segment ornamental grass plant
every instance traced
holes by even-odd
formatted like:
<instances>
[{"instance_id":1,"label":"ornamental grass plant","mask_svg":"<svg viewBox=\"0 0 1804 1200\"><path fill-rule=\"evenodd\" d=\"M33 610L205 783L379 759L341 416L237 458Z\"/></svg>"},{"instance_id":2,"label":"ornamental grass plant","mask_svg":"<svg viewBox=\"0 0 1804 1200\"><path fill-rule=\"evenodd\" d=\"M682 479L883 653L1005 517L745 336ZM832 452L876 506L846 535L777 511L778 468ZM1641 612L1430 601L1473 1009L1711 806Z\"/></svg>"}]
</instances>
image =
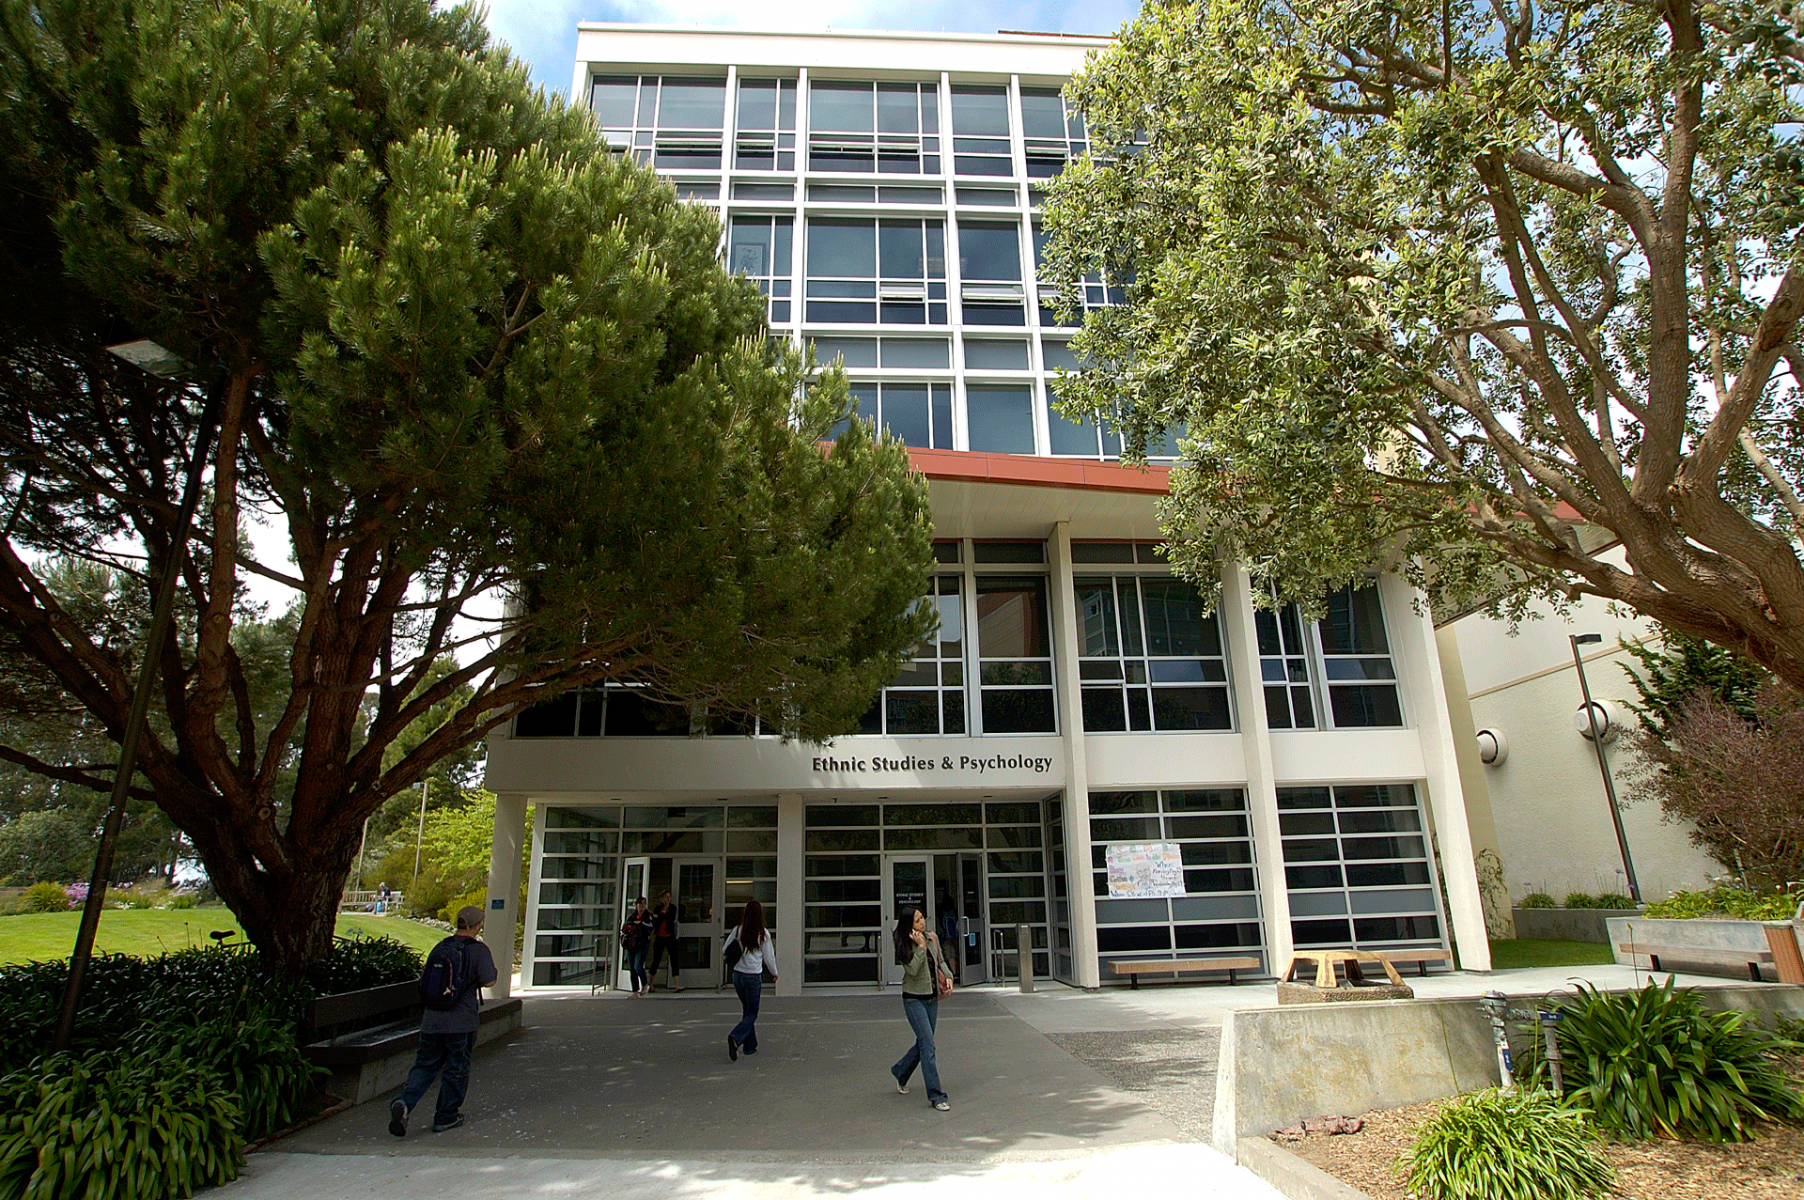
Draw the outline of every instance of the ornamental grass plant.
<instances>
[{"instance_id":1,"label":"ornamental grass plant","mask_svg":"<svg viewBox=\"0 0 1804 1200\"><path fill-rule=\"evenodd\" d=\"M1581 982L1578 993L1560 1005L1556 1034L1562 1057L1567 1104L1589 1111L1598 1127L1628 1139L1679 1138L1711 1142L1740 1142L1755 1137L1757 1123L1804 1117L1804 1099L1793 1088L1775 1055L1798 1049L1798 1042L1765 1031L1745 1012L1707 1012L1695 991L1677 988L1670 976L1664 986L1651 981L1637 993L1607 993ZM1547 1066L1537 1038L1527 1057L1527 1078L1538 1083L1547 1080Z\"/></svg>"},{"instance_id":2,"label":"ornamental grass plant","mask_svg":"<svg viewBox=\"0 0 1804 1200\"><path fill-rule=\"evenodd\" d=\"M1580 1110L1566 1106L1546 1091L1488 1089L1460 1096L1443 1105L1419 1130L1414 1144L1397 1161L1412 1196L1425 1200L1589 1200L1609 1194L1615 1172L1599 1150L1600 1137Z\"/></svg>"}]
</instances>

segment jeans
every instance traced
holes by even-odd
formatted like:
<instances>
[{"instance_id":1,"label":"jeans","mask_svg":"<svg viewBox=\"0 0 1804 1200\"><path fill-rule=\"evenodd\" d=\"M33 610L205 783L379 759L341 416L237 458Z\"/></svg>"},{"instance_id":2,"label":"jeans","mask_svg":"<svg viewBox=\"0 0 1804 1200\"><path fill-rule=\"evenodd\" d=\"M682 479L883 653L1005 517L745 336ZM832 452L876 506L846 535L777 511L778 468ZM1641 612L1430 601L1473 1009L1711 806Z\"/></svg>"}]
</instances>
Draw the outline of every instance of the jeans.
<instances>
[{"instance_id":1,"label":"jeans","mask_svg":"<svg viewBox=\"0 0 1804 1200\"><path fill-rule=\"evenodd\" d=\"M643 944L628 950L628 966L634 992L642 990L649 984L649 977L646 970L647 949Z\"/></svg>"},{"instance_id":2,"label":"jeans","mask_svg":"<svg viewBox=\"0 0 1804 1200\"><path fill-rule=\"evenodd\" d=\"M761 973L747 973L734 970L732 974L734 987L742 1005L742 1017L729 1036L741 1046L746 1053L755 1053L757 1049L757 1038L755 1022L759 1012L763 979Z\"/></svg>"},{"instance_id":3,"label":"jeans","mask_svg":"<svg viewBox=\"0 0 1804 1200\"><path fill-rule=\"evenodd\" d=\"M921 1000L905 996L903 1000L905 1015L915 1034L915 1042L891 1070L899 1085L906 1085L918 1065L922 1073L930 1104L947 1100L948 1096L942 1089L938 1071L935 1038L938 1004L938 1000Z\"/></svg>"},{"instance_id":4,"label":"jeans","mask_svg":"<svg viewBox=\"0 0 1804 1200\"><path fill-rule=\"evenodd\" d=\"M476 1043L477 1033L422 1033L419 1037L416 1061L409 1074L399 1097L409 1111L418 1103L436 1076L443 1072L436 1103L434 1124L442 1124L457 1116L467 1092L472 1053Z\"/></svg>"}]
</instances>

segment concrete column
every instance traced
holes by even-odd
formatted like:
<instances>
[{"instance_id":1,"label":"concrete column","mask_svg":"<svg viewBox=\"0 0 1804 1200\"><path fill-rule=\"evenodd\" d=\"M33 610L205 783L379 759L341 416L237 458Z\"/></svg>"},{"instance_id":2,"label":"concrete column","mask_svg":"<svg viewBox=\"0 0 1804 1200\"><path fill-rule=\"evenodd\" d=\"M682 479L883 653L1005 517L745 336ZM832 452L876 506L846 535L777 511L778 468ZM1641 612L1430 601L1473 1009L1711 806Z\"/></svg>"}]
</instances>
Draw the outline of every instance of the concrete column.
<instances>
[{"instance_id":1,"label":"concrete column","mask_svg":"<svg viewBox=\"0 0 1804 1200\"><path fill-rule=\"evenodd\" d=\"M1481 759L1458 640L1452 625L1434 631L1455 754L1488 929L1494 936L1508 939L1516 936L1509 890L1502 863L1501 847L1488 786L1487 769Z\"/></svg>"},{"instance_id":2,"label":"concrete column","mask_svg":"<svg viewBox=\"0 0 1804 1200\"><path fill-rule=\"evenodd\" d=\"M521 880L520 875L527 797L522 793L502 793L497 796L485 912L484 939L491 951L500 975L496 985L490 992L491 998L506 998L512 994L511 976L515 951L515 925L521 916L518 903Z\"/></svg>"},{"instance_id":3,"label":"concrete column","mask_svg":"<svg viewBox=\"0 0 1804 1200\"><path fill-rule=\"evenodd\" d=\"M1091 846L1088 801L1086 745L1083 733L1077 632L1079 623L1072 572L1069 523L1057 522L1049 539L1051 598L1055 680L1066 782L1062 803L1065 844L1065 871L1070 915L1074 982L1092 990L1100 986L1094 899L1091 893ZM1049 935L1056 938L1056 931L1049 928Z\"/></svg>"},{"instance_id":4,"label":"concrete column","mask_svg":"<svg viewBox=\"0 0 1804 1200\"><path fill-rule=\"evenodd\" d=\"M1477 882L1472 844L1435 632L1426 604L1402 578L1388 572L1379 579L1381 600L1394 638L1393 659L1420 740L1424 764L1425 805L1439 849L1445 903L1463 970L1490 971L1491 965L1482 898Z\"/></svg>"},{"instance_id":5,"label":"concrete column","mask_svg":"<svg viewBox=\"0 0 1804 1200\"><path fill-rule=\"evenodd\" d=\"M534 808L530 837L531 841L530 863L525 910L520 976L522 989L527 991L532 987L536 942L532 932L538 927L538 914L540 883L543 872L543 853L546 818L546 806L540 805Z\"/></svg>"},{"instance_id":6,"label":"concrete column","mask_svg":"<svg viewBox=\"0 0 1804 1200\"><path fill-rule=\"evenodd\" d=\"M1246 787L1269 968L1274 974L1285 970L1294 947L1282 850L1270 730L1265 704L1255 616L1248 575L1238 564L1222 566L1219 617L1225 641L1246 772Z\"/></svg>"},{"instance_id":7,"label":"concrete column","mask_svg":"<svg viewBox=\"0 0 1804 1200\"><path fill-rule=\"evenodd\" d=\"M778 826L777 901L777 968L779 975L775 990L778 996L799 996L802 991L804 967L805 829L805 794L789 792L777 794Z\"/></svg>"}]
</instances>

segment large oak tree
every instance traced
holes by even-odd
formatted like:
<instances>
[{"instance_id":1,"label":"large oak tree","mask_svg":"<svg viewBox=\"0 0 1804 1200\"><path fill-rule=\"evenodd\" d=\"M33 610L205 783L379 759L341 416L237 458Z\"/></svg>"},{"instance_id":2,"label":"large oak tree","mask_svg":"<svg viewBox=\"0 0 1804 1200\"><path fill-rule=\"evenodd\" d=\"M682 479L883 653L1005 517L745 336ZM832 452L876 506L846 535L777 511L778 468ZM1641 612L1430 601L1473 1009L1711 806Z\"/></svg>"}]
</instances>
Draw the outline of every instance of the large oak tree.
<instances>
[{"instance_id":1,"label":"large oak tree","mask_svg":"<svg viewBox=\"0 0 1804 1200\"><path fill-rule=\"evenodd\" d=\"M1804 571L1800 567L1799 319L1804 303L1797 239L1804 205L1799 43L1789 4L1553 0L1543 3L1210 0L1200 4L1153 4L1071 86L1103 157L1075 165L1052 188L1050 268L1067 287L1097 272L1127 286L1129 305L1091 312L1078 344L1088 371L1061 391L1072 409L1117 418L1132 452L1171 426L1189 434L1164 517L1180 565L1207 582L1215 555L1240 559L1281 598L1315 604L1323 589L1384 560L1425 588L1442 615L1482 602L1518 615L1531 597L1597 596L1739 652L1804 687Z\"/></svg>"},{"instance_id":2,"label":"large oak tree","mask_svg":"<svg viewBox=\"0 0 1804 1200\"><path fill-rule=\"evenodd\" d=\"M145 577L180 570L180 628L159 645L159 714L139 759L136 794L153 799L190 837L219 892L275 967L292 970L323 955L364 819L447 754L559 690L611 681L728 721L809 739L848 728L931 620L916 605L932 561L924 489L900 448L856 421L827 456L818 444L847 410L845 387L768 340L757 290L717 265L718 221L644 170L610 158L589 115L543 95L486 37L477 11L407 0L0 0L0 530L0 615L15 651L39 665L116 740L133 691L133 655L57 602L41 564L82 557ZM292 635L273 712L252 697L235 628L251 576L292 595ZM204 498L186 557L171 554L191 450L209 436ZM148 336L186 364L165 380L106 352L123 327ZM274 525L287 552L261 553L240 534L250 519ZM105 788L107 768L38 763L46 773ZM427 713L442 717L429 736L401 735Z\"/></svg>"}]
</instances>

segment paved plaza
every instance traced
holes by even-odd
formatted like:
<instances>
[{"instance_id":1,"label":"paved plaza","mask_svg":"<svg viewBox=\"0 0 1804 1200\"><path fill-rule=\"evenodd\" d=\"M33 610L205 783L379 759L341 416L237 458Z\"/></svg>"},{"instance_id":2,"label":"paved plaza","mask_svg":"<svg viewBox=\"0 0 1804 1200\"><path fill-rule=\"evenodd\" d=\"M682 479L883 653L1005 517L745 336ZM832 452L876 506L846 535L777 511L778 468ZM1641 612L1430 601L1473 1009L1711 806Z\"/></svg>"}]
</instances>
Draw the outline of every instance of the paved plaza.
<instances>
[{"instance_id":1,"label":"paved plaza","mask_svg":"<svg viewBox=\"0 0 1804 1200\"><path fill-rule=\"evenodd\" d=\"M1278 1200L1279 1193L1207 1146L1220 1026L1225 1011L1273 1004L1272 984L1156 986L1091 994L1045 983L1032 995L1001 989L962 990L942 1006L939 1041L943 1081L954 1106L947 1114L929 1109L918 1075L908 1096L896 1095L886 1069L911 1043L897 996L862 994L767 998L759 1022L761 1053L729 1063L724 1039L739 1010L730 993L697 990L636 1000L620 993L527 998L523 1029L477 1051L464 1127L437 1136L430 1131L431 1092L416 1111L408 1138L388 1135L385 1099L345 1111L253 1154L240 1181L211 1193L227 1200L413 1200L465 1192L487 1198L597 1196L658 1200L697 1196L774 1200L935 1186L940 1200L1021 1195L1056 1187L1064 1197L1119 1196L1125 1187L1234 1200ZM1590 967L1410 978L1420 996L1476 996L1491 986L1526 996L1560 988L1578 973L1606 988L1635 986L1628 968Z\"/></svg>"}]
</instances>

